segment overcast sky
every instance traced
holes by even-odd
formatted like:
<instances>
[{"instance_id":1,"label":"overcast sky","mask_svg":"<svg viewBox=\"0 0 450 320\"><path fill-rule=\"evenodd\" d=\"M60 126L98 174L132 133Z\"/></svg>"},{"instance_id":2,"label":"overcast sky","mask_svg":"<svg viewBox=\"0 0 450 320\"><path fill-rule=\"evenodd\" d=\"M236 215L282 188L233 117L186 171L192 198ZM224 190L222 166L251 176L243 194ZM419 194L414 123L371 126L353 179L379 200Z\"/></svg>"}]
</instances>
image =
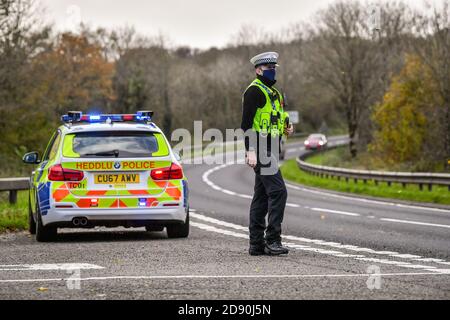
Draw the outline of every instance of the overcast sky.
<instances>
[{"instance_id":1,"label":"overcast sky","mask_svg":"<svg viewBox=\"0 0 450 320\"><path fill-rule=\"evenodd\" d=\"M174 45L186 45L203 49L214 46L220 47L226 45L232 35L236 34L242 24L250 24L262 26L268 31L273 30L278 30L292 23L306 20L319 9L324 7L335 0L218 0L122 0L118 1L104 0L40 0L46 8L46 18L54 23L58 30L64 30L71 29L76 22L80 20L94 27L101 26L110 28L128 25L134 26L139 33L150 36L160 33L167 35ZM423 0L407 0L417 6L422 4Z\"/></svg>"}]
</instances>

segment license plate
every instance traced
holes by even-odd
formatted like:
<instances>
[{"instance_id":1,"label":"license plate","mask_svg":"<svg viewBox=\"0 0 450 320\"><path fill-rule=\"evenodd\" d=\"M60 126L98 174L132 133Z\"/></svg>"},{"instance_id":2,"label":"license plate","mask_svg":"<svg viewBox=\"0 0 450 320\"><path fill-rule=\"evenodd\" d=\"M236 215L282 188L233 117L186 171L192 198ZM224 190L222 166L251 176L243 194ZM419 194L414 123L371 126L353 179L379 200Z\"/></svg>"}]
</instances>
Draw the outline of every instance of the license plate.
<instances>
[{"instance_id":1,"label":"license plate","mask_svg":"<svg viewBox=\"0 0 450 320\"><path fill-rule=\"evenodd\" d=\"M94 176L94 180L96 184L115 184L134 183L138 183L140 182L140 178L139 174L97 174Z\"/></svg>"}]
</instances>

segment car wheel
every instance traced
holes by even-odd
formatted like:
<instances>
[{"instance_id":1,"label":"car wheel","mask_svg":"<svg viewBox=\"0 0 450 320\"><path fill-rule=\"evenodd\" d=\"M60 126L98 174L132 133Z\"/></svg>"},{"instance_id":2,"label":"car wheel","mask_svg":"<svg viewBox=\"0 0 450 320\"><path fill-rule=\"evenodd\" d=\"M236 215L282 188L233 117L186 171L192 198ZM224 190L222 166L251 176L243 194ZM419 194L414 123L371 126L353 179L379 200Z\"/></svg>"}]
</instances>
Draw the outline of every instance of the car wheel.
<instances>
[{"instance_id":1,"label":"car wheel","mask_svg":"<svg viewBox=\"0 0 450 320\"><path fill-rule=\"evenodd\" d=\"M168 238L187 238L189 234L189 210L187 210L187 214L185 223L181 224L168 225L167 228L167 232Z\"/></svg>"},{"instance_id":2,"label":"car wheel","mask_svg":"<svg viewBox=\"0 0 450 320\"><path fill-rule=\"evenodd\" d=\"M33 216L33 212L31 208L31 197L29 197L28 216L28 229L30 233L30 234L35 235L36 233L36 224L35 220Z\"/></svg>"},{"instance_id":3,"label":"car wheel","mask_svg":"<svg viewBox=\"0 0 450 320\"><path fill-rule=\"evenodd\" d=\"M41 215L38 208L37 207L36 217L37 215L36 228L36 240L39 242L49 242L55 240L57 235L57 228L55 227L43 226Z\"/></svg>"}]
</instances>

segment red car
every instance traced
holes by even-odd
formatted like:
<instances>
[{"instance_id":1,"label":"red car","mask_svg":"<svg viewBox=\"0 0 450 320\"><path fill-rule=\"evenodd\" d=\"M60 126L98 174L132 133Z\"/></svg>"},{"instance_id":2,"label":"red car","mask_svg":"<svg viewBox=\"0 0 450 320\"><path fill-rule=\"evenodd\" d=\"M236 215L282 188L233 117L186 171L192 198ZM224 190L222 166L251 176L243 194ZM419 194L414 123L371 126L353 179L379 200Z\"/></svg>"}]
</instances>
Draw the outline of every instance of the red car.
<instances>
[{"instance_id":1,"label":"red car","mask_svg":"<svg viewBox=\"0 0 450 320\"><path fill-rule=\"evenodd\" d=\"M304 141L305 149L322 149L326 148L328 142L326 136L322 134L312 134Z\"/></svg>"}]
</instances>

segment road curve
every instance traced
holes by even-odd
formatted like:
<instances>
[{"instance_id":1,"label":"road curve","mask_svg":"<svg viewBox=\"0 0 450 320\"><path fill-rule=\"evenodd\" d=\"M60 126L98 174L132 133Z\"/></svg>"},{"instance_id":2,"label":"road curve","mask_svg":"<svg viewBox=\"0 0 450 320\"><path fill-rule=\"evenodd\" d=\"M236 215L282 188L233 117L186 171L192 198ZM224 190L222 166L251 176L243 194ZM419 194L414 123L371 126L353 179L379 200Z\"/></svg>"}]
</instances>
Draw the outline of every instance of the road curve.
<instances>
[{"instance_id":1,"label":"road curve","mask_svg":"<svg viewBox=\"0 0 450 320\"><path fill-rule=\"evenodd\" d=\"M252 257L248 255L248 211L251 199L254 175L251 169L242 164L184 165L190 188L191 233L188 239L168 239L165 232L149 233L142 229L125 229L61 230L57 241L52 243L38 243L26 232L0 235L0 299L405 299L450 299L450 208L427 208L409 204L370 200L288 184L288 204L283 225L283 242L291 248L290 255L283 257ZM297 157L302 150L302 141L288 145L287 157ZM342 137L331 139L333 144Z\"/></svg>"}]
</instances>

